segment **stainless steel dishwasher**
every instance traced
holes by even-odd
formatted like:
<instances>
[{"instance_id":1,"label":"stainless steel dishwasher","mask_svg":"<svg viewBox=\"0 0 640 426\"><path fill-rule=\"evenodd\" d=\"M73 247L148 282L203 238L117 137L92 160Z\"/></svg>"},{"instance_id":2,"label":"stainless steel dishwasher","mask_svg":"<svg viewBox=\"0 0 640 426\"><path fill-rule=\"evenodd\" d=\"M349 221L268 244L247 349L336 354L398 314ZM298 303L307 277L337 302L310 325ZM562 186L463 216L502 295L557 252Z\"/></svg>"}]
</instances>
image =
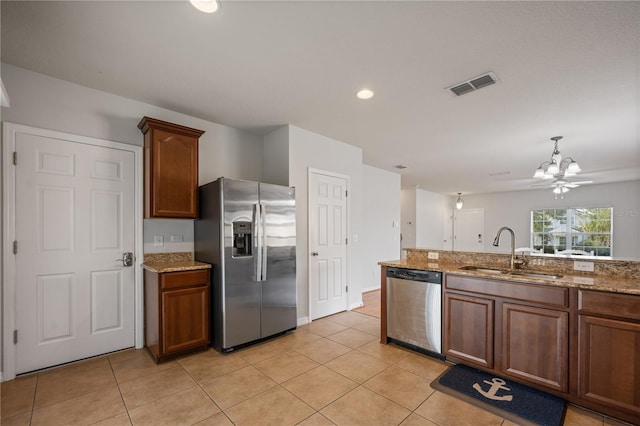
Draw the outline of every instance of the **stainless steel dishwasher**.
<instances>
[{"instance_id":1,"label":"stainless steel dishwasher","mask_svg":"<svg viewBox=\"0 0 640 426\"><path fill-rule=\"evenodd\" d=\"M442 316L442 272L417 270L388 267L387 272L387 336L389 341L444 359L441 352Z\"/></svg>"}]
</instances>

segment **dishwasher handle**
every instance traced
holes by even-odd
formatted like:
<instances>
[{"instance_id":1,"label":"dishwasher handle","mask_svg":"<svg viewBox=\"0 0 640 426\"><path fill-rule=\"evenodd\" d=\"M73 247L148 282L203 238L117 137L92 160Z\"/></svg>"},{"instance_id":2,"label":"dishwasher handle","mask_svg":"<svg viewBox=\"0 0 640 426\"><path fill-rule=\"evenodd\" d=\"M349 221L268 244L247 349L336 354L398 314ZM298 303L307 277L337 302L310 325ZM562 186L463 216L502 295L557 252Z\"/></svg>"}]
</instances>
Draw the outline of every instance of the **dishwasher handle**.
<instances>
[{"instance_id":1,"label":"dishwasher handle","mask_svg":"<svg viewBox=\"0 0 640 426\"><path fill-rule=\"evenodd\" d=\"M419 270L399 268L389 267L387 270L387 278L396 278L414 281L418 281L431 283L438 284L442 284L442 273L437 271L433 271Z\"/></svg>"}]
</instances>

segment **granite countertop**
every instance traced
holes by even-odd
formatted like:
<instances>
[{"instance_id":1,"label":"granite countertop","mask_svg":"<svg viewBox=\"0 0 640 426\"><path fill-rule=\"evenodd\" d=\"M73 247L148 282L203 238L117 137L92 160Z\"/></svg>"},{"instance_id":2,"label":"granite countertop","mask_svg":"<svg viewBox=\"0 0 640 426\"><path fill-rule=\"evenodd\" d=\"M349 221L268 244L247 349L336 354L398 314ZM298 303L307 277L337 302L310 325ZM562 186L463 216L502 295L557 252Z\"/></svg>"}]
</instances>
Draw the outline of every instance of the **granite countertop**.
<instances>
[{"instance_id":1,"label":"granite countertop","mask_svg":"<svg viewBox=\"0 0 640 426\"><path fill-rule=\"evenodd\" d=\"M461 263L436 261L411 260L403 259L379 262L380 266L396 267L408 269L428 270L463 275L519 282L578 288L601 291L640 295L640 280L633 278L621 278L608 275L598 275L594 274L574 275L563 273L563 277L556 279L526 277L508 274L494 274L478 271L458 269L471 263ZM517 271L551 273L542 269L525 268ZM498 269L509 269L502 267Z\"/></svg>"},{"instance_id":2,"label":"granite countertop","mask_svg":"<svg viewBox=\"0 0 640 426\"><path fill-rule=\"evenodd\" d=\"M145 254L144 261L142 265L144 269L157 273L184 271L207 269L211 268L211 264L206 263L193 260L193 254L189 252L181 252L179 253L159 253Z\"/></svg>"}]
</instances>

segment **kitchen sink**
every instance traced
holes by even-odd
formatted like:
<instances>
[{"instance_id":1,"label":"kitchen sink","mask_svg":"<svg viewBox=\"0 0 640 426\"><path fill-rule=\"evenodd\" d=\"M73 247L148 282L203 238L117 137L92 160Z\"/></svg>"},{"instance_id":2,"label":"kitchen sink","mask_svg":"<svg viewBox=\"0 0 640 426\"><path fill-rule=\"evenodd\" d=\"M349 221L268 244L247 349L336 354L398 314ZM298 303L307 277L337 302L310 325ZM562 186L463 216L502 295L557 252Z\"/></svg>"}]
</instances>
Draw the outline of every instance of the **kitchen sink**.
<instances>
[{"instance_id":1,"label":"kitchen sink","mask_svg":"<svg viewBox=\"0 0 640 426\"><path fill-rule=\"evenodd\" d=\"M483 266L467 265L458 268L462 270L473 271L490 274L502 275L504 274L517 276L522 277L536 278L543 279L557 279L562 278L563 275L558 274L548 273L533 271L518 271L498 269Z\"/></svg>"},{"instance_id":2,"label":"kitchen sink","mask_svg":"<svg viewBox=\"0 0 640 426\"><path fill-rule=\"evenodd\" d=\"M508 272L509 271L499 269L495 269L488 267L470 265L466 265L459 268L459 269L479 272L493 274L507 274Z\"/></svg>"},{"instance_id":3,"label":"kitchen sink","mask_svg":"<svg viewBox=\"0 0 640 426\"><path fill-rule=\"evenodd\" d=\"M563 277L563 275L557 274L537 272L515 271L509 273L512 275L521 276L533 278L550 279L558 279Z\"/></svg>"}]
</instances>

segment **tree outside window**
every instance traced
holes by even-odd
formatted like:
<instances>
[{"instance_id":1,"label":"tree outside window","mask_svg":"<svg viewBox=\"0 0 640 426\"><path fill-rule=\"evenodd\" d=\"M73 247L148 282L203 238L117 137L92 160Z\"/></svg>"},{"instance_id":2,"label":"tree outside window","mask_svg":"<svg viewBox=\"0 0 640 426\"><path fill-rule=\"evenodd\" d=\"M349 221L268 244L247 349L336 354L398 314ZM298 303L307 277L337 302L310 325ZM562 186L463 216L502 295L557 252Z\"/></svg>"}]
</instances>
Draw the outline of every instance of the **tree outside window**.
<instances>
[{"instance_id":1,"label":"tree outside window","mask_svg":"<svg viewBox=\"0 0 640 426\"><path fill-rule=\"evenodd\" d=\"M531 214L531 246L537 250L542 249L543 253L553 254L557 251L572 249L593 252L593 256L612 256L612 207L599 207L597 208L578 208L533 210Z\"/></svg>"}]
</instances>

